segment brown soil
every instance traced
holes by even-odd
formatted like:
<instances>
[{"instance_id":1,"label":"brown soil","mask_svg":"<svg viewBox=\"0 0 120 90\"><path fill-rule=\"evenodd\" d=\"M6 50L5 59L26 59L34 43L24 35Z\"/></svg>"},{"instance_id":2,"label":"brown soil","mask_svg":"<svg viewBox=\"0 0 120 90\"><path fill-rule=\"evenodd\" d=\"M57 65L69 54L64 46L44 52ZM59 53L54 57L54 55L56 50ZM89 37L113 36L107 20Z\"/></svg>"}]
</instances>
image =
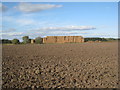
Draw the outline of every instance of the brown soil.
<instances>
[{"instance_id":1,"label":"brown soil","mask_svg":"<svg viewBox=\"0 0 120 90\"><path fill-rule=\"evenodd\" d=\"M27 87L36 88L59 88L63 87L68 88L117 88L118 82L118 47L117 42L104 42L106 43L100 42L102 43L84 43L54 44L46 44L38 45L34 44L28 45L3 45L3 53L2 72L3 88L29 88Z\"/></svg>"}]
</instances>

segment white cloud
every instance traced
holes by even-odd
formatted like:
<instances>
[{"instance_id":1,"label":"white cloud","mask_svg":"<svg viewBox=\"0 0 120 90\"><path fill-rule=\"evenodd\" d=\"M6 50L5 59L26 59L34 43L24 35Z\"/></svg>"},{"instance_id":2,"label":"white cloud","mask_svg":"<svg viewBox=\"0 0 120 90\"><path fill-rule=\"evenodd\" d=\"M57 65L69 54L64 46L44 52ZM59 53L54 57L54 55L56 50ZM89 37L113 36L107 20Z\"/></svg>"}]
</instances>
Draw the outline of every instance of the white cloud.
<instances>
[{"instance_id":1,"label":"white cloud","mask_svg":"<svg viewBox=\"0 0 120 90\"><path fill-rule=\"evenodd\" d=\"M91 35L96 36L114 36L112 37L117 36L119 35L116 33L111 34L109 33L94 33Z\"/></svg>"},{"instance_id":2,"label":"white cloud","mask_svg":"<svg viewBox=\"0 0 120 90\"><path fill-rule=\"evenodd\" d=\"M3 12L7 10L7 7L1 3L0 4L0 12Z\"/></svg>"},{"instance_id":3,"label":"white cloud","mask_svg":"<svg viewBox=\"0 0 120 90\"><path fill-rule=\"evenodd\" d=\"M23 16L17 17L17 19L13 17L9 16L3 16L3 20L2 18L3 22L4 22L13 24L15 27L17 24L17 27L21 27L24 28L24 26L34 27L32 28L36 27L40 27L39 26L48 24L48 22L46 21L38 21L34 19L27 17L21 17ZM11 23L11 22L12 22L13 23ZM4 24L5 23L3 23L3 24Z\"/></svg>"},{"instance_id":4,"label":"white cloud","mask_svg":"<svg viewBox=\"0 0 120 90\"><path fill-rule=\"evenodd\" d=\"M20 36L24 33L22 32L13 32L9 33L1 33L4 37L4 35L7 36Z\"/></svg>"},{"instance_id":5,"label":"white cloud","mask_svg":"<svg viewBox=\"0 0 120 90\"><path fill-rule=\"evenodd\" d=\"M20 39L18 40L22 40L22 36L24 36L23 33L24 32L11 32L7 33L0 33L1 38L3 39L7 39L11 40L15 38Z\"/></svg>"},{"instance_id":6,"label":"white cloud","mask_svg":"<svg viewBox=\"0 0 120 90\"><path fill-rule=\"evenodd\" d=\"M14 29L10 28L11 29L7 28L6 27L6 31L3 32L3 36L6 37L10 38L9 37L13 38L16 37L22 38L20 37L27 35L31 37L32 38L38 37L39 36L43 36L41 37L51 35L51 36L56 35L82 35L88 33L83 31L89 30L93 30L97 28L93 26L77 26L71 25L67 26L63 26L63 23L62 26L60 22L59 24L59 21L57 26L56 23L52 25L48 25L48 24L52 24L52 23L45 21L40 22L35 20L31 18L30 19L26 17L27 18L23 17L24 18L20 17L16 18L18 19L9 16L5 16L4 15L3 20L6 22L14 24L13 28L15 28L17 25L17 29L19 29L14 31ZM23 33L17 32L20 28L22 32Z\"/></svg>"},{"instance_id":7,"label":"white cloud","mask_svg":"<svg viewBox=\"0 0 120 90\"><path fill-rule=\"evenodd\" d=\"M10 16L3 16L3 19L2 20L3 20L3 22L7 22L7 23L10 23L13 24L15 26L17 25L17 27L23 27L27 25L30 25L31 26L35 25L37 23L34 19L25 18L24 16L22 19L21 17L17 17L17 19L13 17ZM12 23L11 22L12 22ZM4 24L4 23L3 23Z\"/></svg>"},{"instance_id":8,"label":"white cloud","mask_svg":"<svg viewBox=\"0 0 120 90\"><path fill-rule=\"evenodd\" d=\"M36 27L42 27L40 28L32 30L35 31L70 31L74 30L74 31L89 30L93 30L97 28L93 26L73 26L75 25L67 26L63 26L55 24L51 26L53 27L49 27L52 25L49 25L50 23L51 22L43 21L42 22L29 18L22 17L24 18L20 17L19 17L16 19L12 17L8 16L4 16L3 19L5 21L10 23L11 22L12 22L19 27L29 26ZM46 27L43 27L44 26Z\"/></svg>"},{"instance_id":9,"label":"white cloud","mask_svg":"<svg viewBox=\"0 0 120 90\"><path fill-rule=\"evenodd\" d=\"M2 19L2 21L9 22L15 21L16 19L10 16L3 16Z\"/></svg>"},{"instance_id":10,"label":"white cloud","mask_svg":"<svg viewBox=\"0 0 120 90\"><path fill-rule=\"evenodd\" d=\"M58 30L65 31L78 30L90 30L97 29L95 27L91 26L65 26L63 27L44 27L36 30L39 30L37 31L42 30L57 30L60 31Z\"/></svg>"},{"instance_id":11,"label":"white cloud","mask_svg":"<svg viewBox=\"0 0 120 90\"><path fill-rule=\"evenodd\" d=\"M10 28L6 30L2 30L3 33L15 32L17 30L13 28Z\"/></svg>"},{"instance_id":12,"label":"white cloud","mask_svg":"<svg viewBox=\"0 0 120 90\"><path fill-rule=\"evenodd\" d=\"M82 35L85 37L102 37L106 38L110 37L113 38L117 38L118 37L118 33L114 33L108 32L110 33L101 32L97 33L93 32L94 33L89 33Z\"/></svg>"},{"instance_id":13,"label":"white cloud","mask_svg":"<svg viewBox=\"0 0 120 90\"><path fill-rule=\"evenodd\" d=\"M62 5L58 5L50 4L38 4L24 3L20 3L19 5L14 8L16 8L21 11L24 12L28 13L33 12L39 12L40 11L49 9L54 8L62 7Z\"/></svg>"},{"instance_id":14,"label":"white cloud","mask_svg":"<svg viewBox=\"0 0 120 90\"><path fill-rule=\"evenodd\" d=\"M31 19L20 19L16 20L16 22L17 23L24 26L25 25L31 25L37 23L33 20Z\"/></svg>"},{"instance_id":15,"label":"white cloud","mask_svg":"<svg viewBox=\"0 0 120 90\"><path fill-rule=\"evenodd\" d=\"M81 35L86 34L88 33L83 31L86 30L91 30L96 28L92 26L65 26L63 27L46 27L34 29L28 30L26 34L28 34L28 35L33 37L37 36L35 37L40 36L42 37L47 36L54 36L59 35L57 36L61 35L59 36L63 35L61 36L75 35ZM29 31L29 35L28 33Z\"/></svg>"}]
</instances>

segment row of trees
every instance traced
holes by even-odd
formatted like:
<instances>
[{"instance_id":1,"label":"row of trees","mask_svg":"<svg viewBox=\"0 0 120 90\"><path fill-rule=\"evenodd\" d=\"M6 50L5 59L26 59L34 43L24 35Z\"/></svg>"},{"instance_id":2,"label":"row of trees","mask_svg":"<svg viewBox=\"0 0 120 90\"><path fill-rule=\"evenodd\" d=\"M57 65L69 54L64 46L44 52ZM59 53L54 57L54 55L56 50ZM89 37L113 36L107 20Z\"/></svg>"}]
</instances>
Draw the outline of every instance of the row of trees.
<instances>
[{"instance_id":1,"label":"row of trees","mask_svg":"<svg viewBox=\"0 0 120 90\"><path fill-rule=\"evenodd\" d=\"M30 40L29 36L23 36L22 38L23 42L20 42L19 39L15 39L11 40L5 39L0 40L1 43L6 44L29 44L31 42L31 38ZM35 43L38 44L42 44L42 38L41 37L37 37L36 39L35 37Z\"/></svg>"},{"instance_id":2,"label":"row of trees","mask_svg":"<svg viewBox=\"0 0 120 90\"><path fill-rule=\"evenodd\" d=\"M85 42L90 41L107 41L107 39L103 38L85 38L85 40L84 38Z\"/></svg>"},{"instance_id":3,"label":"row of trees","mask_svg":"<svg viewBox=\"0 0 120 90\"><path fill-rule=\"evenodd\" d=\"M85 42L90 41L110 41L117 40L119 39L109 38L84 38L84 40Z\"/></svg>"},{"instance_id":4,"label":"row of trees","mask_svg":"<svg viewBox=\"0 0 120 90\"><path fill-rule=\"evenodd\" d=\"M30 40L29 36L23 36L22 38L23 42L21 42L17 39L10 40L6 39L4 39L0 40L0 43L7 44L27 44L31 42L31 38ZM108 38L84 38L85 43L86 42L91 41L107 41L120 40L120 39ZM41 37L37 37L36 39L35 37L35 43L38 44L42 44L43 43L43 39Z\"/></svg>"},{"instance_id":5,"label":"row of trees","mask_svg":"<svg viewBox=\"0 0 120 90\"><path fill-rule=\"evenodd\" d=\"M12 43L12 41L7 39L2 39L1 41L0 39L0 43L7 44Z\"/></svg>"}]
</instances>

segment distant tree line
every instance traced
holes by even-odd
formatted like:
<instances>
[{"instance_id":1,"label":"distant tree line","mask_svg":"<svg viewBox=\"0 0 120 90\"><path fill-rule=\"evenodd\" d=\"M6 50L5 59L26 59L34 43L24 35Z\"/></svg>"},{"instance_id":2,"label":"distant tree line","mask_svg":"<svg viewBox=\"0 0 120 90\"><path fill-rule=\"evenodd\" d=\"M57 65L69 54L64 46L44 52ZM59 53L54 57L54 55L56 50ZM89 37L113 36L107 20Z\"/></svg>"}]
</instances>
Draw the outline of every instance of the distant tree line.
<instances>
[{"instance_id":1,"label":"distant tree line","mask_svg":"<svg viewBox=\"0 0 120 90\"><path fill-rule=\"evenodd\" d=\"M118 40L120 39L108 38L84 38L85 43L86 42L91 41L109 41Z\"/></svg>"},{"instance_id":2,"label":"distant tree line","mask_svg":"<svg viewBox=\"0 0 120 90\"><path fill-rule=\"evenodd\" d=\"M2 39L1 41L0 39L0 43L7 44L11 44L13 42L10 40L6 39Z\"/></svg>"},{"instance_id":3,"label":"distant tree line","mask_svg":"<svg viewBox=\"0 0 120 90\"><path fill-rule=\"evenodd\" d=\"M23 42L20 42L18 38L17 40L16 38L12 40L4 39L0 40L0 43L5 44L27 44L31 43L31 38L30 40L29 36L23 36L22 38ZM35 38L35 43L38 44L42 44L42 40L44 40L40 37L36 37L38 38Z\"/></svg>"},{"instance_id":4,"label":"distant tree line","mask_svg":"<svg viewBox=\"0 0 120 90\"><path fill-rule=\"evenodd\" d=\"M29 36L23 36L22 38L23 42L20 42L19 39L15 39L11 40L5 39L0 40L0 43L5 44L27 44L31 43L31 38L30 40ZM120 40L120 37L119 39L111 38L84 38L85 43L86 42L91 41L107 41ZM40 37L38 37L34 39L34 42L37 44L42 44L43 43L43 39Z\"/></svg>"}]
</instances>

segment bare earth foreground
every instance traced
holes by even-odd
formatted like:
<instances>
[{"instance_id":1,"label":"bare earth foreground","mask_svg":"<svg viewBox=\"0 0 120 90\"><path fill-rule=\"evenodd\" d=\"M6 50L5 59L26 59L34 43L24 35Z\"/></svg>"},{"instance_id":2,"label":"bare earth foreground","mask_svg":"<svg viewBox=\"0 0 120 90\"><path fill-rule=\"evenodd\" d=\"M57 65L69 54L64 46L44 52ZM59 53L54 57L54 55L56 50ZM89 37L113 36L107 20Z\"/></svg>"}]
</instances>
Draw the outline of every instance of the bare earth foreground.
<instances>
[{"instance_id":1,"label":"bare earth foreground","mask_svg":"<svg viewBox=\"0 0 120 90\"><path fill-rule=\"evenodd\" d=\"M3 88L30 88L28 87L35 88L58 88L62 87L69 88L117 88L118 78L118 43L116 42L104 42L100 43L79 43L59 44L44 44L40 45L36 44L26 45L3 45L3 53L2 72L3 78L2 76L3 82Z\"/></svg>"}]
</instances>

